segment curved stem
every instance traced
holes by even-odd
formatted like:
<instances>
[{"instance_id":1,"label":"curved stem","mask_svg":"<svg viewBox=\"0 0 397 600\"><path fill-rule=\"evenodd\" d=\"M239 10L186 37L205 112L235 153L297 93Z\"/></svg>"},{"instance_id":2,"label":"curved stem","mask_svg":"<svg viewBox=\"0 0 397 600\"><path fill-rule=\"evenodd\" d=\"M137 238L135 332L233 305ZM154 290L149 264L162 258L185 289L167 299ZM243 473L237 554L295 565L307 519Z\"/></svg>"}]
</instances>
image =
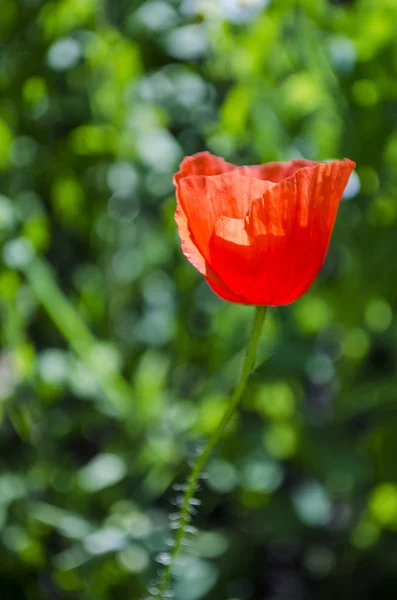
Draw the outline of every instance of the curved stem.
<instances>
[{"instance_id":1,"label":"curved stem","mask_svg":"<svg viewBox=\"0 0 397 600\"><path fill-rule=\"evenodd\" d=\"M155 592L154 596L158 598L162 598L163 593L168 589L172 574L173 567L181 549L186 533L186 527L190 521L190 513L191 501L195 493L200 476L212 450L220 438L226 426L230 420L242 395L251 372L254 368L257 349L266 313L266 307L257 307L241 376L224 414L221 420L209 439L202 452L197 459L189 476L181 507L180 520L180 524L176 535L175 542L169 563L165 568L163 574Z\"/></svg>"}]
</instances>

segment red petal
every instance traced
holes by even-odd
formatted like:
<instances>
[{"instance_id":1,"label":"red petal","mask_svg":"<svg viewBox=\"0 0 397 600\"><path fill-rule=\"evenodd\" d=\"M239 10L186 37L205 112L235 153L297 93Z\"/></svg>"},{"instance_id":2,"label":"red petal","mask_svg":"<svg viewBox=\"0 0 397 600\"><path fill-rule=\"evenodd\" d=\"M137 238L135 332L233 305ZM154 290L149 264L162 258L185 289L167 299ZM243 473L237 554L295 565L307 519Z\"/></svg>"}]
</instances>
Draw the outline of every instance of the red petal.
<instances>
[{"instance_id":1,"label":"red petal","mask_svg":"<svg viewBox=\"0 0 397 600\"><path fill-rule=\"evenodd\" d=\"M205 258L202 255L193 241L190 234L187 217L179 202L174 215L178 228L182 251L191 264L202 274L206 276L207 270L207 266Z\"/></svg>"},{"instance_id":2,"label":"red petal","mask_svg":"<svg viewBox=\"0 0 397 600\"><path fill-rule=\"evenodd\" d=\"M173 182L177 189L177 206L175 214L175 219L177 224L183 252L188 259L201 273L205 275L208 269L205 259L197 247L192 238L189 227L187 216L183 207L179 199L180 194L179 187L180 180L187 176L196 175L215 175L232 170L235 166L221 158L213 155L208 152L201 152L189 157L185 157L180 166L180 170L175 174Z\"/></svg>"},{"instance_id":3,"label":"red petal","mask_svg":"<svg viewBox=\"0 0 397 600\"><path fill-rule=\"evenodd\" d=\"M346 159L329 163L318 163L314 166L299 168L294 175L267 189L261 198L253 201L245 219L218 218L215 232L211 239L208 263L234 295L244 298L246 303L260 305L280 305L292 302L305 292L315 279L325 259L341 196L351 172L356 165L351 161Z\"/></svg>"},{"instance_id":4,"label":"red petal","mask_svg":"<svg viewBox=\"0 0 397 600\"><path fill-rule=\"evenodd\" d=\"M242 304L246 303L244 299L234 294L220 282L210 278L211 277L206 277L206 281L214 292L223 299L230 302L238 303Z\"/></svg>"},{"instance_id":5,"label":"red petal","mask_svg":"<svg viewBox=\"0 0 397 600\"><path fill-rule=\"evenodd\" d=\"M265 191L274 184L257 179L242 176L236 169L224 174L210 177L204 176L192 176L181 178L177 186L177 201L186 216L191 240L204 258L209 261L209 243L219 217L226 216L237 218L242 218L246 214L254 199L262 197ZM186 234L180 228L181 240Z\"/></svg>"},{"instance_id":6,"label":"red petal","mask_svg":"<svg viewBox=\"0 0 397 600\"><path fill-rule=\"evenodd\" d=\"M218 175L232 170L236 168L232 163L228 163L222 158L205 151L184 158L180 165L180 169L174 176L173 182L175 187L183 177L195 175L201 175L205 176Z\"/></svg>"},{"instance_id":7,"label":"red petal","mask_svg":"<svg viewBox=\"0 0 397 600\"><path fill-rule=\"evenodd\" d=\"M238 167L239 172L244 175L261 179L277 183L288 177L294 175L298 169L305 167L310 167L314 166L318 163L304 159L295 159L288 162L271 162L260 165L246 166Z\"/></svg>"}]
</instances>

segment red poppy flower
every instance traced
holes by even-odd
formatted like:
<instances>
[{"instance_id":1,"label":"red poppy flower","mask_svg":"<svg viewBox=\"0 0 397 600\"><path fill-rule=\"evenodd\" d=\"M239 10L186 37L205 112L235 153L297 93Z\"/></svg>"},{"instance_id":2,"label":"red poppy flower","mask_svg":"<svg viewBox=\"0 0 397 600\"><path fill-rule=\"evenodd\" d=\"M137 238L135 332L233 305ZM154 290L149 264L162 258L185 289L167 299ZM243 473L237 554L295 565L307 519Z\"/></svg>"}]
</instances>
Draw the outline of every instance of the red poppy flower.
<instances>
[{"instance_id":1,"label":"red poppy flower","mask_svg":"<svg viewBox=\"0 0 397 600\"><path fill-rule=\"evenodd\" d=\"M205 151L185 158L174 178L177 200L176 218L183 252L190 262L202 273L213 290L226 300L238 303L273 306L291 303L303 294L314 281L325 259L342 194L355 163L348 159L324 163L299 159L284 163L268 163L263 165L238 167Z\"/></svg>"}]
</instances>

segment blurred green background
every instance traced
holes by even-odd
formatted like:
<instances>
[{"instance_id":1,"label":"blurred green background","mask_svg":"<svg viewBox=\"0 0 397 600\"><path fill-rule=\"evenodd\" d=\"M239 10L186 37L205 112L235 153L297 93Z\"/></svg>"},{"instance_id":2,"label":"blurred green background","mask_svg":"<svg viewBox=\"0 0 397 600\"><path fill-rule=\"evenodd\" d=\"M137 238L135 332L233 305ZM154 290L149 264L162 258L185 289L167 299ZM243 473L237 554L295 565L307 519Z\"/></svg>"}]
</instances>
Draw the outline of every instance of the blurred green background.
<instances>
[{"instance_id":1,"label":"blurred green background","mask_svg":"<svg viewBox=\"0 0 397 600\"><path fill-rule=\"evenodd\" d=\"M0 593L3 600L142 600L147 585L155 579L171 533L168 515L175 511L173 484L183 484L196 450L217 424L240 367L254 309L225 303L216 297L182 255L173 218L175 202L171 178L183 156L206 148L240 165L303 156L310 159L351 158L358 164L344 196L326 263L311 291L293 305L269 311L257 368L235 420L209 462L194 533L180 563L175 588L176 600L310 600L395 598L397 583L397 325L394 308L397 300L397 1L285 0L128 0L2 0L0 10L0 302L1 324L0 379L1 438L0 511Z\"/></svg>"}]
</instances>

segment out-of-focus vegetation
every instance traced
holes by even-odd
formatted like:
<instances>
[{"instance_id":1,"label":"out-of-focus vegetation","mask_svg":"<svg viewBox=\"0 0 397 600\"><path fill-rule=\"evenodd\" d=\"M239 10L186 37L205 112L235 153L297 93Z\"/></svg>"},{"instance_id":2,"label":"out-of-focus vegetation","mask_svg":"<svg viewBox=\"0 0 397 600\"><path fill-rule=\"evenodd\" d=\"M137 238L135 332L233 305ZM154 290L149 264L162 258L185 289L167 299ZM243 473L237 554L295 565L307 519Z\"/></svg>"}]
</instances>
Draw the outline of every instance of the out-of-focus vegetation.
<instances>
[{"instance_id":1,"label":"out-of-focus vegetation","mask_svg":"<svg viewBox=\"0 0 397 600\"><path fill-rule=\"evenodd\" d=\"M0 378L1 438L0 511L1 599L140 600L166 556L175 483L183 483L196 448L217 424L239 368L253 310L219 301L181 254L173 220L174 202L172 176L183 156L206 148L240 164L303 157L314 159L351 157L358 165L344 196L326 265L311 291L294 305L270 311L257 368L234 423L209 462L191 546L186 550L175 586L176 600L298 600L394 598L397 585L397 382L396 378L397 128L397 3L393 0L328 1L324 0L144 0L2 0L0 10L0 225L1 247L0 294L1 328Z\"/></svg>"}]
</instances>

